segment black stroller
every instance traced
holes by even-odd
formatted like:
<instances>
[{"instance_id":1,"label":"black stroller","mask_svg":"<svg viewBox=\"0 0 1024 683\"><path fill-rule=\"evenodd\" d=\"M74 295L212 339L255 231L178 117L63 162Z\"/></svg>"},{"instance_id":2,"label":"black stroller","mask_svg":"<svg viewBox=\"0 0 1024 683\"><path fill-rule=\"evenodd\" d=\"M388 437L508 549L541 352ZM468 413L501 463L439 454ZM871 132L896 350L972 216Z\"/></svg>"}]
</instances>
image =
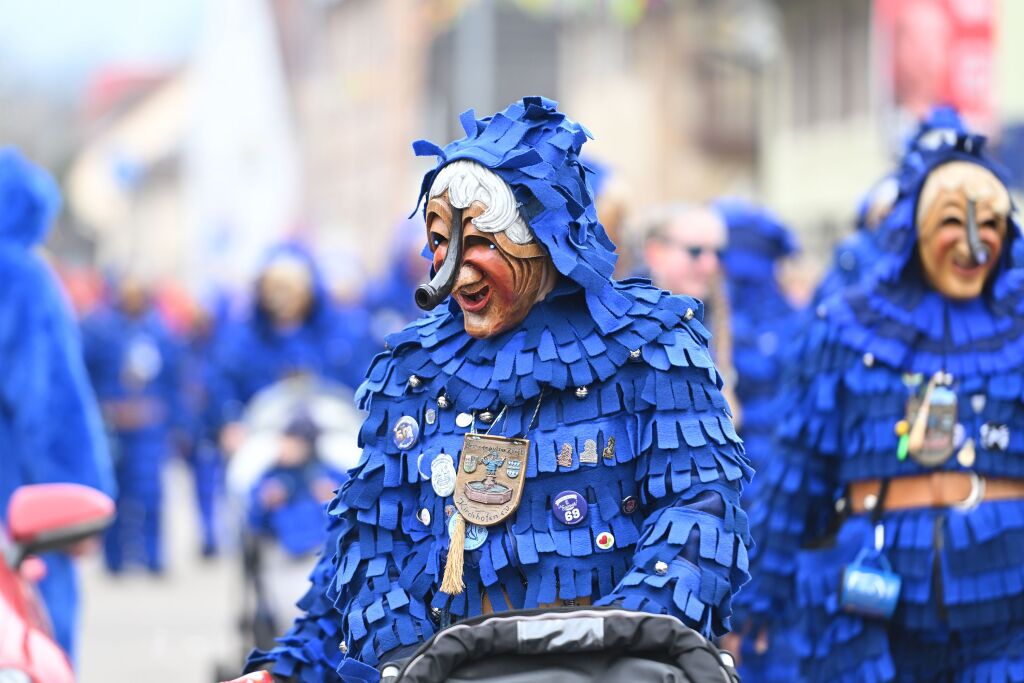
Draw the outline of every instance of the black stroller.
<instances>
[{"instance_id":1,"label":"black stroller","mask_svg":"<svg viewBox=\"0 0 1024 683\"><path fill-rule=\"evenodd\" d=\"M409 658L382 666L382 683L538 683L550 681L562 683L739 683L731 656L672 616L641 613L613 607L573 607L551 610L528 610L486 615L460 622L436 634Z\"/></svg>"}]
</instances>

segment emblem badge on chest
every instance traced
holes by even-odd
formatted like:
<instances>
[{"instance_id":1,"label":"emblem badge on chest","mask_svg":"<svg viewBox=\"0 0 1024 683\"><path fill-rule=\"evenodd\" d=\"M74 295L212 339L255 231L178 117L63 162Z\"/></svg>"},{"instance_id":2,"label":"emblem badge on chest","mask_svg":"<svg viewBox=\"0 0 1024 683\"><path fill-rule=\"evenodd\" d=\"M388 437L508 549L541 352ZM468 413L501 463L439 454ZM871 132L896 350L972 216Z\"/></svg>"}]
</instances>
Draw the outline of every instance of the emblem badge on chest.
<instances>
[{"instance_id":1,"label":"emblem badge on chest","mask_svg":"<svg viewBox=\"0 0 1024 683\"><path fill-rule=\"evenodd\" d=\"M950 387L950 381L943 379L943 373L937 373L924 389L923 395L913 395L907 405L906 422L910 427L908 437L908 450L911 458L920 465L927 467L936 467L946 462L952 456L955 447L958 416L958 406L957 395Z\"/></svg>"},{"instance_id":2,"label":"emblem badge on chest","mask_svg":"<svg viewBox=\"0 0 1024 683\"><path fill-rule=\"evenodd\" d=\"M517 439L477 434L467 434L465 438L453 496L455 506L468 522L483 526L491 526L506 520L519 506L526 478L522 474L529 450L529 440Z\"/></svg>"}]
</instances>

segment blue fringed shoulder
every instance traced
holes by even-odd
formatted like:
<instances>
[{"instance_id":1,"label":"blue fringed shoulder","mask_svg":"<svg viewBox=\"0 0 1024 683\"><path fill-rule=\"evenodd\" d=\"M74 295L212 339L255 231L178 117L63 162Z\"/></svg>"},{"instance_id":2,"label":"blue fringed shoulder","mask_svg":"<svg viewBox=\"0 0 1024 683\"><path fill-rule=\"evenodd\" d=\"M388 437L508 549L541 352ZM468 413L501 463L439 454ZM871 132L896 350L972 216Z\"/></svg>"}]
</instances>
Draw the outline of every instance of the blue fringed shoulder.
<instances>
[{"instance_id":1,"label":"blue fringed shoulder","mask_svg":"<svg viewBox=\"0 0 1024 683\"><path fill-rule=\"evenodd\" d=\"M417 320L387 339L386 350L375 358L357 397L361 408L369 410L378 397L398 398L405 393L410 375L442 385L453 404L480 407L523 403L539 396L542 386L559 391L608 380L622 367L633 360L667 371L672 365L667 354L688 354L687 364L705 369L708 383L722 385L706 348L711 335L702 323L703 305L695 299L672 295L640 278L615 283L616 294L631 303L618 328L611 332L603 333L588 311L582 290L566 280L515 329L490 339L474 339L465 334L462 314L444 307Z\"/></svg>"}]
</instances>

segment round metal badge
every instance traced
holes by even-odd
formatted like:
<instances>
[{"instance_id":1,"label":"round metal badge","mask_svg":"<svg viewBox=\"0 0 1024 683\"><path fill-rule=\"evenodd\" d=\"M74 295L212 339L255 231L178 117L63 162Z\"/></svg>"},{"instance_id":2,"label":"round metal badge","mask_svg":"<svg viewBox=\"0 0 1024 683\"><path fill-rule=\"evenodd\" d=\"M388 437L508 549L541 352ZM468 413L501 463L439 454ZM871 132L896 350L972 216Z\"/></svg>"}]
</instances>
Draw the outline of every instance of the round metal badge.
<instances>
[{"instance_id":1,"label":"round metal badge","mask_svg":"<svg viewBox=\"0 0 1024 683\"><path fill-rule=\"evenodd\" d=\"M487 538L489 533L487 527L474 524L467 521L465 524L465 535L464 550L469 551L478 549L483 545ZM449 538L452 534L457 516L454 514L449 518L448 525L448 530Z\"/></svg>"},{"instance_id":2,"label":"round metal badge","mask_svg":"<svg viewBox=\"0 0 1024 683\"><path fill-rule=\"evenodd\" d=\"M552 505L552 509L556 517L565 524L570 525L574 525L579 523L586 519L588 512L588 504L584 496L578 492L570 490L559 493L553 500Z\"/></svg>"},{"instance_id":3,"label":"round metal badge","mask_svg":"<svg viewBox=\"0 0 1024 683\"><path fill-rule=\"evenodd\" d=\"M455 484L457 473L455 469L453 458L449 454L442 453L434 458L430 465L430 478L432 487L436 495L440 497L446 497L451 496L455 489Z\"/></svg>"},{"instance_id":4,"label":"round metal badge","mask_svg":"<svg viewBox=\"0 0 1024 683\"><path fill-rule=\"evenodd\" d=\"M420 431L419 423L412 417L405 415L398 419L395 423L392 429L392 437L394 445L401 450L409 450L417 443Z\"/></svg>"},{"instance_id":5,"label":"round metal badge","mask_svg":"<svg viewBox=\"0 0 1024 683\"><path fill-rule=\"evenodd\" d=\"M614 536L609 532L605 531L598 534L596 541L597 547L602 550L607 550L613 548L615 541Z\"/></svg>"}]
</instances>

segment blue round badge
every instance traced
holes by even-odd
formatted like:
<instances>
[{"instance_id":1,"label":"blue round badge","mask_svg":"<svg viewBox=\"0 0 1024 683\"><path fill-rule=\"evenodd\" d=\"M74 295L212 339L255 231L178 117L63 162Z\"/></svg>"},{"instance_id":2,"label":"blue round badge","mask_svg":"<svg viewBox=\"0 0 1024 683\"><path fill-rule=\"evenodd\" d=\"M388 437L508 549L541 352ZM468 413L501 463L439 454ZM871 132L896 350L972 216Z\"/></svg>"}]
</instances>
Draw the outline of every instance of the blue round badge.
<instances>
[{"instance_id":1,"label":"blue round badge","mask_svg":"<svg viewBox=\"0 0 1024 683\"><path fill-rule=\"evenodd\" d=\"M465 533L464 550L471 551L478 549L483 545L487 538L489 533L486 527L467 522L465 524ZM448 535L452 535L457 514L453 514L448 521Z\"/></svg>"},{"instance_id":2,"label":"blue round badge","mask_svg":"<svg viewBox=\"0 0 1024 683\"><path fill-rule=\"evenodd\" d=\"M587 517L588 511L588 505L583 495L575 491L570 490L559 493L554 499L552 503L552 509L558 519L568 525L574 525L580 523Z\"/></svg>"},{"instance_id":3,"label":"blue round badge","mask_svg":"<svg viewBox=\"0 0 1024 683\"><path fill-rule=\"evenodd\" d=\"M392 429L392 436L393 442L398 449L403 450L409 450L417 443L420 431L419 423L412 416L401 416L395 423Z\"/></svg>"}]
</instances>

